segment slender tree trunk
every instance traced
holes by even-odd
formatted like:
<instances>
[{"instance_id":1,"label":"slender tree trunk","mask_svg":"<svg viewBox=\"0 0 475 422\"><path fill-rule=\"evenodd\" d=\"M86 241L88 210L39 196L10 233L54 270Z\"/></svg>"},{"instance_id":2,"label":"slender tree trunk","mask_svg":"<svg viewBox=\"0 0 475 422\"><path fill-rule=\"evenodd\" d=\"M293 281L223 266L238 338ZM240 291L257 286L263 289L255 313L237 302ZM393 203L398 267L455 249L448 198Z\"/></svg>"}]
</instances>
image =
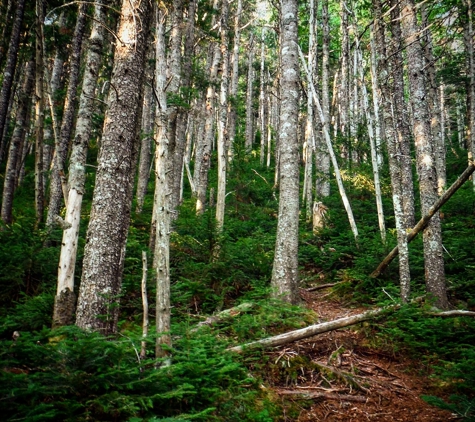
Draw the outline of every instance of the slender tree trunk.
<instances>
[{"instance_id":1,"label":"slender tree trunk","mask_svg":"<svg viewBox=\"0 0 475 422\"><path fill-rule=\"evenodd\" d=\"M234 32L233 51L231 60L232 66L229 97L230 97L228 120L228 126L229 148L228 155L231 160L234 153L234 144L236 133L237 105L237 101L239 74L239 59L240 37L241 33L240 26L240 19L242 12L242 0L238 0L234 20Z\"/></svg>"},{"instance_id":2,"label":"slender tree trunk","mask_svg":"<svg viewBox=\"0 0 475 422\"><path fill-rule=\"evenodd\" d=\"M30 60L25 64L24 79L23 86L19 96L15 126L10 144L5 173L5 178L3 190L1 213L1 219L7 225L12 224L13 220L12 212L13 208L13 199L17 181L17 165L21 157L21 149L29 123L27 119L29 109L31 106L31 96L34 84L34 78L35 64L34 60Z\"/></svg>"},{"instance_id":3,"label":"slender tree trunk","mask_svg":"<svg viewBox=\"0 0 475 422\"><path fill-rule=\"evenodd\" d=\"M67 194L67 181L64 170L64 166L67 157L73 126L76 109L76 103L77 91L79 84L82 43L86 27L86 4L79 4L78 15L72 42L69 72L69 79L59 137L55 150L55 157L51 174L50 192L50 196L47 219L46 223L48 227L52 227L61 207L62 199L66 202Z\"/></svg>"},{"instance_id":4,"label":"slender tree trunk","mask_svg":"<svg viewBox=\"0 0 475 422\"><path fill-rule=\"evenodd\" d=\"M338 164L331 142L328 122L325 118L318 96L318 95L312 82L310 85L314 102L316 106L322 125L324 136L334 169L337 182L342 200L349 219L350 226L356 241L358 241L358 232L357 228L348 198L345 191ZM303 63L305 71L308 76L309 72L303 55L301 51L299 51L302 63Z\"/></svg>"},{"instance_id":5,"label":"slender tree trunk","mask_svg":"<svg viewBox=\"0 0 475 422\"><path fill-rule=\"evenodd\" d=\"M410 117L405 99L405 87L403 69L404 71L402 53L404 46L401 30L399 16L400 6L398 0L391 0L391 28L393 39L390 45L390 50L388 56L391 63L394 83L393 93L394 97L392 104L394 116L393 120L395 125L397 139L398 159L401 167L400 178L401 176L402 189L404 193L402 197L406 228L412 228L415 222L414 190L413 186L411 149L410 145L411 133L409 125Z\"/></svg>"},{"instance_id":6,"label":"slender tree trunk","mask_svg":"<svg viewBox=\"0 0 475 422\"><path fill-rule=\"evenodd\" d=\"M16 5L16 11L13 24L7 56L6 66L3 70L3 78L2 87L0 93L0 143L2 146L5 141L3 138L4 128L6 124L6 120L13 82L14 80L18 56L20 40L20 34L25 8L25 0L17 0ZM2 157L0 157L0 162L2 161Z\"/></svg>"},{"instance_id":7,"label":"slender tree trunk","mask_svg":"<svg viewBox=\"0 0 475 422\"><path fill-rule=\"evenodd\" d=\"M322 107L324 116L326 121L330 123L330 91L329 82L330 60L330 32L328 6L328 0L323 0L322 5L322 22L323 30L322 63ZM330 195L330 157L326 143L323 137L319 136L316 153L317 172L316 185L316 196L319 200Z\"/></svg>"},{"instance_id":8,"label":"slender tree trunk","mask_svg":"<svg viewBox=\"0 0 475 422\"><path fill-rule=\"evenodd\" d=\"M146 50L151 12L151 2L134 0L123 0L120 20L117 35L122 42L116 44L114 65L100 151L98 159L98 167L84 254L83 271L78 301L76 323L81 328L99 331L105 334L114 333L117 329L119 309L118 304L121 290L126 241L129 227L133 184L131 182L135 174L137 145L141 111L140 105Z\"/></svg>"},{"instance_id":9,"label":"slender tree trunk","mask_svg":"<svg viewBox=\"0 0 475 422\"><path fill-rule=\"evenodd\" d=\"M43 155L43 140L44 118L44 107L43 70L44 62L43 39L43 27L44 23L43 8L43 4L42 0L36 0L36 31L35 84L35 165L35 199L36 221L37 227L43 221L44 205L43 165L42 161Z\"/></svg>"},{"instance_id":10,"label":"slender tree trunk","mask_svg":"<svg viewBox=\"0 0 475 422\"><path fill-rule=\"evenodd\" d=\"M245 149L247 153L251 152L254 139L253 114L253 93L254 71L253 67L254 57L254 36L252 33L249 43L248 70L247 84L246 103L246 117L245 140Z\"/></svg>"},{"instance_id":11,"label":"slender tree trunk","mask_svg":"<svg viewBox=\"0 0 475 422\"><path fill-rule=\"evenodd\" d=\"M281 53L281 96L279 152L280 156L279 163L280 168L279 187L280 192L276 242L271 284L274 296L294 304L299 301L298 288L298 234L299 212L299 146L297 129L298 125L299 74L298 57L298 6L296 0L282 0L281 7L282 48Z\"/></svg>"},{"instance_id":12,"label":"slender tree trunk","mask_svg":"<svg viewBox=\"0 0 475 422\"><path fill-rule=\"evenodd\" d=\"M424 48L425 68L428 74L427 83L428 103L430 118L431 140L434 151L436 172L437 178L438 194L442 195L446 187L446 158L445 147L442 136L440 116L440 101L439 90L437 84L436 76L435 59L433 52L433 44L431 30L429 26L429 22L427 4L421 6L422 23L422 27L425 28L423 36L424 40Z\"/></svg>"},{"instance_id":13,"label":"slender tree trunk","mask_svg":"<svg viewBox=\"0 0 475 422\"><path fill-rule=\"evenodd\" d=\"M469 163L475 159L475 58L474 47L473 8L472 0L464 0L467 12L467 18L466 27L464 31L465 49L467 57L466 61L467 63L467 72L469 77L467 93L468 101L468 126L468 144L467 146ZM472 180L475 188L475 177L472 176ZM459 139L462 131L460 129L459 134Z\"/></svg>"},{"instance_id":14,"label":"slender tree trunk","mask_svg":"<svg viewBox=\"0 0 475 422\"><path fill-rule=\"evenodd\" d=\"M155 63L155 52L151 45L149 45L147 54L146 73L144 88L144 96L142 118L142 134L138 172L136 195L136 213L140 214L142 211L150 175L150 170L152 158L152 143L154 128L154 119L153 90L153 63Z\"/></svg>"},{"instance_id":15,"label":"slender tree trunk","mask_svg":"<svg viewBox=\"0 0 475 422\"><path fill-rule=\"evenodd\" d=\"M386 244L386 234L383 205L382 200L381 187L379 173L379 168L377 156L377 149L375 139L374 121L369 108L369 104L368 95L364 78L363 61L358 39L356 39L356 48L358 52L360 65L359 70L359 74L361 85L361 90L363 98L363 106L366 118L370 143L372 168L373 168L373 177L375 189L375 194L379 227L383 244Z\"/></svg>"},{"instance_id":16,"label":"slender tree trunk","mask_svg":"<svg viewBox=\"0 0 475 422\"><path fill-rule=\"evenodd\" d=\"M347 158L349 163L351 159L350 154L350 143L349 122L350 118L349 113L349 99L350 95L349 78L349 56L350 52L349 43L349 33L348 12L345 0L340 0L340 15L341 23L340 27L341 37L341 74L339 96L340 117L341 133L344 139L343 144L342 156Z\"/></svg>"},{"instance_id":17,"label":"slender tree trunk","mask_svg":"<svg viewBox=\"0 0 475 422\"><path fill-rule=\"evenodd\" d=\"M170 325L170 278L169 255L169 240L171 203L169 194L170 168L172 164L169 159L169 143L167 132L169 114L167 108L166 86L167 80L166 76L165 49L165 22L164 15L160 11L156 21L156 50L155 89L158 99L156 114L157 130L155 136L156 147L155 154L155 202L154 206L156 222L156 234L154 254L154 271L156 279L156 331L157 335L155 352L157 358L164 357L169 353L162 345L171 346Z\"/></svg>"},{"instance_id":18,"label":"slender tree trunk","mask_svg":"<svg viewBox=\"0 0 475 422\"><path fill-rule=\"evenodd\" d=\"M222 230L224 222L226 192L227 160L228 137L227 132L228 91L229 85L229 59L228 46L229 42L228 37L228 24L229 4L228 0L222 0L221 13L221 45L220 45L222 60L220 94L219 98L218 139L217 149L218 155L218 183L216 209L216 215L217 229Z\"/></svg>"},{"instance_id":19,"label":"slender tree trunk","mask_svg":"<svg viewBox=\"0 0 475 422\"><path fill-rule=\"evenodd\" d=\"M380 2L377 0L373 0L373 6L375 18L372 34L375 53L372 55L373 65L378 70L378 86L380 90L377 95L381 100L386 144L387 144L389 167L391 182L393 204L396 227L398 248L401 252L399 263L400 297L403 302L408 302L410 293L410 278L409 255L406 229L407 225L403 199L405 193L403 187L402 176L403 168L398 157L400 153L397 133L395 127L394 107L392 102L394 87L390 85L388 75L393 72L394 62L392 68L387 58L386 47L386 42Z\"/></svg>"},{"instance_id":20,"label":"slender tree trunk","mask_svg":"<svg viewBox=\"0 0 475 422\"><path fill-rule=\"evenodd\" d=\"M169 187L171 191L171 207L175 211L179 204L182 170L183 172L184 136L183 124L186 124L186 118L184 121L178 105L170 104L167 109L168 113L168 118L169 156L174 163L170 173ZM170 95L179 96L179 92L182 81L182 46L183 24L183 0L174 0L171 18L171 22L170 44L169 53L167 58L168 66L167 76L169 81L167 92Z\"/></svg>"},{"instance_id":21,"label":"slender tree trunk","mask_svg":"<svg viewBox=\"0 0 475 422\"><path fill-rule=\"evenodd\" d=\"M218 45L211 44L209 47L209 71L208 71L210 83L207 88L205 100L203 103L202 114L204 117L204 136L197 139L194 175L194 181L196 189L196 213L201 214L205 211L207 190L208 186L208 174L210 166L211 154L211 148L214 136L215 100L215 85L217 81L218 70L221 60L221 51Z\"/></svg>"},{"instance_id":22,"label":"slender tree trunk","mask_svg":"<svg viewBox=\"0 0 475 422\"><path fill-rule=\"evenodd\" d=\"M265 84L265 29L263 26L261 37L261 49L260 72L260 84L259 107L260 136L260 165L263 166L265 158L266 134L266 107Z\"/></svg>"},{"instance_id":23,"label":"slender tree trunk","mask_svg":"<svg viewBox=\"0 0 475 422\"><path fill-rule=\"evenodd\" d=\"M410 96L414 121L413 129L416 151L417 171L418 169L422 213L425 214L437 198L437 180L435 172L435 158L430 141L430 120L427 103L427 95L424 82L423 52L418 36L420 32L417 23L415 8L413 0L403 0L401 6L402 17L401 22L403 34L406 44L408 63L408 75L410 90ZM446 292L440 217L437 215L432 218L423 234L426 286L428 292L434 296L436 306L442 309L447 309L449 305Z\"/></svg>"},{"instance_id":24,"label":"slender tree trunk","mask_svg":"<svg viewBox=\"0 0 475 422\"><path fill-rule=\"evenodd\" d=\"M95 107L94 101L100 68L102 62L101 57L103 50L104 39L103 34L103 23L105 16L104 3L99 0L95 4L94 20L88 45L82 89L80 97L78 115L70 160L68 180L68 199L66 208L65 225L61 245L61 250L58 268L58 279L53 318L53 326L60 326L73 324L76 299L74 291L74 280L81 215L82 201L85 190L85 182L86 174L85 169L88 145L92 128L92 120Z\"/></svg>"}]
</instances>

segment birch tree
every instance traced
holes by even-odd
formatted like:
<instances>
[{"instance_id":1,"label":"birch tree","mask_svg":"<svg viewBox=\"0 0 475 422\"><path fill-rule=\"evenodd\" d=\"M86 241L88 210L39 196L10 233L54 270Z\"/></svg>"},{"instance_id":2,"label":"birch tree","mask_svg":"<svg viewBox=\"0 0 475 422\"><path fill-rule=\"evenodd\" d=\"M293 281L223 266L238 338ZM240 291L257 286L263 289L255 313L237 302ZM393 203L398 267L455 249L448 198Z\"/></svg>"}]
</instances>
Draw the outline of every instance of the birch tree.
<instances>
[{"instance_id":1,"label":"birch tree","mask_svg":"<svg viewBox=\"0 0 475 422\"><path fill-rule=\"evenodd\" d=\"M130 220L133 180L135 172L141 109L141 95L146 47L151 15L151 1L123 0L117 34L119 40L115 48L115 56L108 101L108 108L106 112L94 192L84 254L83 271L79 293L76 317L76 325L82 328L109 334L116 331L119 311L118 304L121 291L126 242Z\"/></svg>"}]
</instances>

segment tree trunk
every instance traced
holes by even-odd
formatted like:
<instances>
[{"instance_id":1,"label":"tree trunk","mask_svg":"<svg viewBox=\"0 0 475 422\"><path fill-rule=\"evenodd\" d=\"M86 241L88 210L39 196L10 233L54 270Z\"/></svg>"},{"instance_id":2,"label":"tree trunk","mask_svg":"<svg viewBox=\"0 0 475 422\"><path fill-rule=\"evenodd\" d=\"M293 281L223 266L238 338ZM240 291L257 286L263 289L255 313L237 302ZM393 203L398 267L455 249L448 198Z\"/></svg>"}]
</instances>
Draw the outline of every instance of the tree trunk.
<instances>
[{"instance_id":1,"label":"tree trunk","mask_svg":"<svg viewBox=\"0 0 475 422\"><path fill-rule=\"evenodd\" d=\"M227 160L228 137L227 132L228 89L229 85L229 73L228 32L228 24L229 4L228 0L222 0L221 13L221 22L220 26L221 34L221 45L220 45L222 60L220 94L219 98L218 137L217 151L218 155L218 183L216 209L216 213L217 231L222 230L224 222L226 192Z\"/></svg>"},{"instance_id":2,"label":"tree trunk","mask_svg":"<svg viewBox=\"0 0 475 422\"><path fill-rule=\"evenodd\" d=\"M392 108L394 117L393 119L395 127L397 139L396 143L397 153L396 157L401 168L400 175L402 186L403 196L402 194L403 210L405 217L405 228L411 228L415 223L414 191L412 173L412 162L410 142L411 136L411 131L409 127L410 118L407 105L405 101L405 89L403 60L402 53L404 46L400 25L400 6L397 0L391 0L391 28L393 39L390 45L390 50L388 56L392 70L394 82Z\"/></svg>"},{"instance_id":3,"label":"tree trunk","mask_svg":"<svg viewBox=\"0 0 475 422\"><path fill-rule=\"evenodd\" d=\"M44 23L43 8L43 4L42 0L36 0L36 34L35 81L35 198L36 224L38 227L43 220L44 206L43 164L42 160L43 156L44 102L43 75L44 58L43 43L43 27Z\"/></svg>"},{"instance_id":4,"label":"tree trunk","mask_svg":"<svg viewBox=\"0 0 475 422\"><path fill-rule=\"evenodd\" d=\"M116 44L114 65L100 151L98 159L98 167L84 254L83 271L78 302L76 323L79 327L108 334L116 332L119 312L118 305L122 282L122 276L125 254L125 248L130 220L133 180L135 173L138 138L141 110L140 106L144 67L151 12L151 2L141 2L137 0L123 0L121 16L118 28L118 37L122 42Z\"/></svg>"},{"instance_id":5,"label":"tree trunk","mask_svg":"<svg viewBox=\"0 0 475 422\"><path fill-rule=\"evenodd\" d=\"M385 132L384 136L387 146L392 195L398 245L401 251L399 263L400 296L403 302L408 301L410 292L410 279L409 256L406 231L407 223L403 197L404 195L402 169L402 165L398 158L400 155L400 139L397 135L393 103L395 84L391 85L388 76L390 72L393 72L394 62L390 62L387 58L386 49L386 42L380 2L377 0L373 0L373 4L375 19L371 34L373 40L370 47L375 50L372 55L373 65L378 71L378 86L380 90L377 95L381 100L384 126Z\"/></svg>"},{"instance_id":6,"label":"tree trunk","mask_svg":"<svg viewBox=\"0 0 475 422\"><path fill-rule=\"evenodd\" d=\"M328 6L328 0L322 1L322 24L323 28L322 65L322 107L324 116L326 121L330 123L330 89L329 82L330 60L330 32ZM316 152L317 175L316 180L316 196L319 200L330 195L330 157L326 143L322 136L317 136L318 142Z\"/></svg>"},{"instance_id":7,"label":"tree trunk","mask_svg":"<svg viewBox=\"0 0 475 422\"><path fill-rule=\"evenodd\" d=\"M411 242L421 230L425 228L430 220L450 198L465 182L472 174L475 170L475 164L471 163L467 168L459 177L430 208L427 212L419 221L415 227L411 230L407 236L407 243ZM372 272L370 276L373 277L378 277L387 267L398 254L399 252L398 247L395 247L380 264L377 269Z\"/></svg>"},{"instance_id":8,"label":"tree trunk","mask_svg":"<svg viewBox=\"0 0 475 422\"><path fill-rule=\"evenodd\" d=\"M238 0L234 20L234 34L233 51L231 60L232 66L229 97L230 97L228 120L228 127L229 149L228 155L231 160L234 153L234 144L236 133L237 105L237 101L239 74L239 59L240 37L241 33L240 26L240 19L242 12L242 0Z\"/></svg>"},{"instance_id":9,"label":"tree trunk","mask_svg":"<svg viewBox=\"0 0 475 422\"><path fill-rule=\"evenodd\" d=\"M401 8L402 16L401 20L403 36L405 40L408 60L408 75L410 90L410 97L414 121L413 129L416 151L416 156L422 213L426 214L431 206L437 200L437 179L435 171L435 158L430 139L430 120L427 103L427 95L424 82L424 69L422 48L418 36L420 32L417 23L415 8L413 0L403 0ZM423 234L425 270L426 284L427 291L434 296L436 306L442 309L447 309L449 305L446 292L443 254L440 219L439 215L435 215L429 222Z\"/></svg>"},{"instance_id":10,"label":"tree trunk","mask_svg":"<svg viewBox=\"0 0 475 422\"><path fill-rule=\"evenodd\" d=\"M265 158L266 134L266 107L265 84L265 29L263 26L261 37L261 49L260 72L260 83L259 106L259 111L260 133L260 165L263 166Z\"/></svg>"},{"instance_id":11,"label":"tree trunk","mask_svg":"<svg viewBox=\"0 0 475 422\"><path fill-rule=\"evenodd\" d=\"M69 72L69 81L64 106L63 116L58 140L59 142L55 147L55 157L51 173L50 196L46 225L51 228L53 225L56 217L60 211L62 199L66 200L68 188L64 168L68 152L73 126L76 109L76 101L78 85L79 85L82 42L86 27L86 4L79 4L78 15L72 42Z\"/></svg>"},{"instance_id":12,"label":"tree trunk","mask_svg":"<svg viewBox=\"0 0 475 422\"><path fill-rule=\"evenodd\" d=\"M104 43L103 32L103 23L105 16L105 10L101 1L96 1L95 6L93 25L88 45L82 89L80 97L78 114L69 167L68 184L69 188L65 219L66 227L63 231L60 258L58 268L58 280L53 317L53 327L73 324L76 298L74 291L74 280L81 215L82 201L85 189L85 182L86 174L85 169L88 145L92 128L92 120L95 107L94 101Z\"/></svg>"},{"instance_id":13,"label":"tree trunk","mask_svg":"<svg viewBox=\"0 0 475 422\"><path fill-rule=\"evenodd\" d=\"M328 122L325 118L318 96L318 95L312 82L310 85L312 94L322 125L324 136L334 169L337 182L342 200L347 213L351 229L355 238L356 244L358 240L358 232L355 220L352 212L351 207L344 188L337 160L331 142ZM305 59L301 51L299 50L301 60L303 64L306 73L308 76L309 72Z\"/></svg>"},{"instance_id":14,"label":"tree trunk","mask_svg":"<svg viewBox=\"0 0 475 422\"><path fill-rule=\"evenodd\" d=\"M30 60L25 64L24 79L23 86L19 96L17 109L15 126L10 144L5 173L5 178L3 190L1 213L1 219L7 225L11 225L13 221L12 211L13 207L13 199L17 181L17 165L21 157L21 149L29 123L27 119L29 109L31 106L31 96L34 84L34 78L35 64L34 60Z\"/></svg>"},{"instance_id":15,"label":"tree trunk","mask_svg":"<svg viewBox=\"0 0 475 422\"><path fill-rule=\"evenodd\" d=\"M465 6L466 6L467 16L466 27L464 31L465 50L467 57L466 61L467 63L467 73L469 76L467 93L468 113L468 126L467 124L468 132L468 146L467 144L469 164L475 160L475 59L474 46L473 9L472 0L464 0ZM460 134L462 132L459 128L459 138L463 139ZM475 188L475 177L472 177L472 179ZM462 124L459 126L463 127Z\"/></svg>"},{"instance_id":16,"label":"tree trunk","mask_svg":"<svg viewBox=\"0 0 475 422\"><path fill-rule=\"evenodd\" d=\"M251 152L254 139L253 116L253 93L254 71L253 67L254 57L254 36L252 33L249 42L248 71L247 82L246 105L246 116L245 139L245 150L248 154Z\"/></svg>"},{"instance_id":17,"label":"tree trunk","mask_svg":"<svg viewBox=\"0 0 475 422\"><path fill-rule=\"evenodd\" d=\"M296 0L281 0L281 10L282 45L281 52L281 96L279 152L280 156L279 163L280 168L279 185L280 194L275 253L273 267L271 285L273 289L273 295L293 304L299 302L298 287L298 234L299 212L299 159L298 120L299 77L298 54L298 9Z\"/></svg>"},{"instance_id":18,"label":"tree trunk","mask_svg":"<svg viewBox=\"0 0 475 422\"><path fill-rule=\"evenodd\" d=\"M170 325L170 277L169 254L169 241L171 201L169 193L170 171L172 164L169 159L169 140L167 134L169 113L167 107L166 84L165 41L165 16L160 12L156 22L156 50L155 89L158 99L156 114L157 130L155 136L156 149L155 154L155 185L154 208L156 224L154 256L154 270L156 281L156 346L155 350L157 358L165 357L168 353L163 345L171 346Z\"/></svg>"},{"instance_id":19,"label":"tree trunk","mask_svg":"<svg viewBox=\"0 0 475 422\"><path fill-rule=\"evenodd\" d=\"M435 62L436 62L433 51L433 44L431 31L429 24L427 5L425 4L421 6L422 23L422 27L425 28L423 36L424 40L424 48L425 68L428 74L427 82L428 104L430 117L431 141L434 151L437 182L438 194L442 195L446 187L446 158L445 147L443 140L441 128L440 113L439 90L437 84Z\"/></svg>"},{"instance_id":20,"label":"tree trunk","mask_svg":"<svg viewBox=\"0 0 475 422\"><path fill-rule=\"evenodd\" d=\"M153 83L153 63L155 63L155 52L153 47L149 44L148 49L146 67L146 74L144 88L144 96L142 118L142 129L140 154L138 170L136 197L136 213L140 215L142 211L150 175L150 170L152 158L152 143L154 128L154 118L153 89L152 85Z\"/></svg>"},{"instance_id":21,"label":"tree trunk","mask_svg":"<svg viewBox=\"0 0 475 422\"><path fill-rule=\"evenodd\" d=\"M25 0L17 0L16 11L13 24L7 56L7 61L4 69L3 70L3 78L2 87L0 93L0 145L3 145L4 141L3 136L6 120L13 82L14 80L18 56L21 32L21 28L25 9ZM0 161L1 163L2 157L1 156Z\"/></svg>"}]
</instances>

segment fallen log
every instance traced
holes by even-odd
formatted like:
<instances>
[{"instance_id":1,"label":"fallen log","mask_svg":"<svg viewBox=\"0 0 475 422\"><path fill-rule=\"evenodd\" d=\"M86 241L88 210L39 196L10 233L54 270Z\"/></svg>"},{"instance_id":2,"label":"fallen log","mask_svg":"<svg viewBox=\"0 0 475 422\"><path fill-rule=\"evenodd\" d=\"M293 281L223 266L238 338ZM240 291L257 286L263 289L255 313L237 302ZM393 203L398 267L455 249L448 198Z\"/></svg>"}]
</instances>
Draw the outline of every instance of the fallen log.
<instances>
[{"instance_id":1,"label":"fallen log","mask_svg":"<svg viewBox=\"0 0 475 422\"><path fill-rule=\"evenodd\" d=\"M335 400L357 402L361 402L363 403L367 401L367 398L363 396L358 396L337 394L321 392L309 391L280 390L276 392L280 395L285 395L300 396L297 398L306 399L320 399L320 398L328 400Z\"/></svg>"},{"instance_id":2,"label":"fallen log","mask_svg":"<svg viewBox=\"0 0 475 422\"><path fill-rule=\"evenodd\" d=\"M347 327L368 320L372 319L385 313L394 311L400 306L397 305L389 307L372 310L359 314L310 326L271 337L241 345L229 348L228 350L239 353L242 353L245 349L262 348L266 348L279 346L316 335L337 329Z\"/></svg>"},{"instance_id":3,"label":"fallen log","mask_svg":"<svg viewBox=\"0 0 475 422\"><path fill-rule=\"evenodd\" d=\"M432 206L428 211L426 215L423 216L412 230L407 234L407 243L410 243L415 238L418 233L424 229L430 220L435 214L452 196L468 179L475 170L475 164L471 163L459 177L450 187ZM370 275L370 277L377 278L387 267L398 254L398 247L396 246L384 259L374 271Z\"/></svg>"},{"instance_id":4,"label":"fallen log","mask_svg":"<svg viewBox=\"0 0 475 422\"><path fill-rule=\"evenodd\" d=\"M452 311L434 312L429 312L428 315L440 317L449 317L466 316L475 317L475 313L474 311L462 310L450 310Z\"/></svg>"}]
</instances>

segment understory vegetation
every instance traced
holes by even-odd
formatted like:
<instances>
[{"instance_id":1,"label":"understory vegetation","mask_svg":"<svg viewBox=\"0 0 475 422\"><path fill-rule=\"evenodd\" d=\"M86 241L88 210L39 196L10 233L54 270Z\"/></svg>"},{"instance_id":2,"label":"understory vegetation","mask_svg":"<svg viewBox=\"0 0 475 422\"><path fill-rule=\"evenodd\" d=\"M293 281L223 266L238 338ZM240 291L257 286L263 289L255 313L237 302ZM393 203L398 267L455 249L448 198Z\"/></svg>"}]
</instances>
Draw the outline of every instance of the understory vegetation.
<instances>
[{"instance_id":1,"label":"understory vegetation","mask_svg":"<svg viewBox=\"0 0 475 422\"><path fill-rule=\"evenodd\" d=\"M171 238L173 344L170 361L158 362L154 357L154 336L147 336L147 357L140 359L142 309L140 286L142 271L141 252L147 251L152 195L147 196L143 214L133 216L127 247L121 308L120 335L107 338L72 327L50 330L61 232L48 233L35 229L35 219L28 179L15 198L15 224L0 231L0 412L3 420L126 421L276 421L282 416L280 402L272 393L263 377L266 359L260 351L238 355L226 351L226 347L311 325L319 317L304 307L295 307L268 299L274 249L278 200L273 185L273 173L249 157L230 169L226 222L222 233L215 230L213 208L209 209L201 216L195 216L193 201L184 199ZM394 262L380 279L369 278L370 274L396 242L389 191L384 196L389 233L387 245L382 245L378 229L369 168L361 167L347 172L346 182L360 233L359 242L356 246L335 185L326 203L329 209L325 228L314 235L302 209L300 225L300 276L302 289L321 283L344 282L334 286L332 294L349 305L387 305L398 301L397 266ZM448 409L467 420L475 420L475 320L465 317L441 318L424 315L420 305L410 305L366 328L374 338L372 347L417 357L444 397L425 397L429 403ZM475 258L472 241L475 237L475 197L471 183L467 183L442 209L446 270L451 304L456 308L475 309ZM413 297L423 293L424 274L421 241L417 238L410 246ZM245 302L254 303L252 308L211 326L195 327L205 316ZM466 159L459 150L459 157L451 156L449 179L454 180L463 169ZM81 244L83 249L91 187L83 214ZM149 274L148 294L151 302L155 294L153 274ZM80 283L82 249L80 250L75 280ZM218 243L221 253L218 261L212 253ZM430 299L426 298L425 307L430 309ZM211 172L211 184L217 181ZM153 322L153 304L150 310Z\"/></svg>"}]
</instances>

